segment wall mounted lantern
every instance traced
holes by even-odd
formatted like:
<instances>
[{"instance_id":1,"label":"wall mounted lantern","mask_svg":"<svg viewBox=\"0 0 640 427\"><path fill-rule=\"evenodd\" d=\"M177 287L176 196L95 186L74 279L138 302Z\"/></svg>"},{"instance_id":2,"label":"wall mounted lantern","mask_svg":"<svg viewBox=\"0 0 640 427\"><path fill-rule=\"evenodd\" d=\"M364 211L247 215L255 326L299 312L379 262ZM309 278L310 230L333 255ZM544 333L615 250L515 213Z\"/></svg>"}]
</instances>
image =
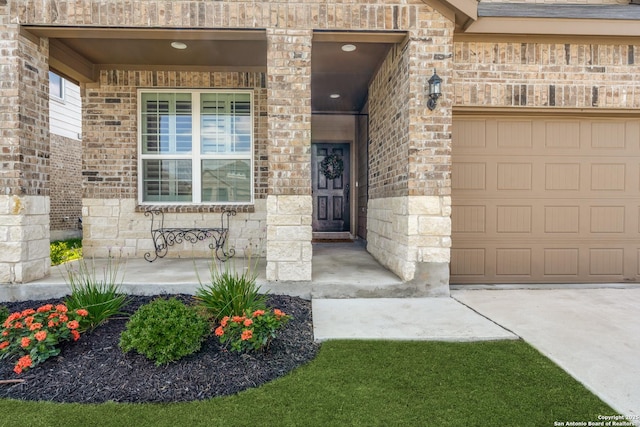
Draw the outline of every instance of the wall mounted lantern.
<instances>
[{"instance_id":1,"label":"wall mounted lantern","mask_svg":"<svg viewBox=\"0 0 640 427\"><path fill-rule=\"evenodd\" d=\"M437 99L442 95L441 88L442 79L436 74L436 70L434 68L434 72L432 76L428 81L429 85L429 95L428 93L429 98L427 102L427 106L430 110L434 110L437 104Z\"/></svg>"}]
</instances>

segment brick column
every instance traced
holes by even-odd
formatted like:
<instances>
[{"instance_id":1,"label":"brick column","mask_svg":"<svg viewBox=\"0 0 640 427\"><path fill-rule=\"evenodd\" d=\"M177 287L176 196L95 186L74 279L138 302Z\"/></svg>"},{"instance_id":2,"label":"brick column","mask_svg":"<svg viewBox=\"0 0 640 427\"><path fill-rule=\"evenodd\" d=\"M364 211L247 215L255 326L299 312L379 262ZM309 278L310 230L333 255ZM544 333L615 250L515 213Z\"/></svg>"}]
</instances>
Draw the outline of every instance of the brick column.
<instances>
[{"instance_id":1,"label":"brick column","mask_svg":"<svg viewBox=\"0 0 640 427\"><path fill-rule=\"evenodd\" d=\"M267 69L268 154L269 158L269 172L267 206L267 281L311 281L312 239L312 210L310 161L311 157L311 30L291 30L269 29L267 33L268 40Z\"/></svg>"},{"instance_id":2,"label":"brick column","mask_svg":"<svg viewBox=\"0 0 640 427\"><path fill-rule=\"evenodd\" d=\"M47 276L50 268L49 247L49 190L48 67L48 41L44 40L37 43L20 36L18 25L11 23L10 6L0 0L0 31L3 35L0 45L0 120L0 181L2 186L0 192L0 283L23 283Z\"/></svg>"},{"instance_id":3,"label":"brick column","mask_svg":"<svg viewBox=\"0 0 640 427\"><path fill-rule=\"evenodd\" d=\"M410 39L405 49L392 49L370 87L370 143L369 196L367 215L367 249L375 258L405 281L416 284L416 295L440 296L448 294L451 235L451 203L450 199L451 149L451 68L447 53L452 51L453 24L436 12L425 9L419 16L418 28L410 31ZM444 94L433 111L427 109L428 81L435 67L443 81Z\"/></svg>"}]
</instances>

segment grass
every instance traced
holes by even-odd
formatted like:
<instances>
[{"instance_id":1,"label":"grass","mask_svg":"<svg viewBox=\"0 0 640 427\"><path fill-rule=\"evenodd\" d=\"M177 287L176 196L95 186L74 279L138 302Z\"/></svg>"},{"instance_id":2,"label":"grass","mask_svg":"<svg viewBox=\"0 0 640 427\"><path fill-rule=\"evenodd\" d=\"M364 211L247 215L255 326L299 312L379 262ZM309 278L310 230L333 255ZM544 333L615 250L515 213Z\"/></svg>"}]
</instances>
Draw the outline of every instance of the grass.
<instances>
[{"instance_id":1,"label":"grass","mask_svg":"<svg viewBox=\"0 0 640 427\"><path fill-rule=\"evenodd\" d=\"M0 400L0 413L9 415L0 417L0 426L49 426L54 425L77 426L95 425L98 419L101 426L244 426L255 425L310 426L551 426L556 421L596 421L599 414L612 415L616 413L562 370L523 341L464 343L360 341L332 341L323 344L317 359L283 378L237 395L198 402L167 404L111 404L93 405L41 403Z\"/></svg>"}]
</instances>

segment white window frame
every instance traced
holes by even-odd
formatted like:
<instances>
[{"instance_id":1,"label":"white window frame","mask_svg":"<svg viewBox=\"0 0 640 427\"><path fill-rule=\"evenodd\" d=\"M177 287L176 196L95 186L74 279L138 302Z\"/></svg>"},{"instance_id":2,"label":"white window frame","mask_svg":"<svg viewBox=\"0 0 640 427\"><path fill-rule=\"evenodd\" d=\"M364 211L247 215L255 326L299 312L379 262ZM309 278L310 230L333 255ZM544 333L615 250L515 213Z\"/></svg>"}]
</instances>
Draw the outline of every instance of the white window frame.
<instances>
[{"instance_id":1,"label":"white window frame","mask_svg":"<svg viewBox=\"0 0 640 427\"><path fill-rule=\"evenodd\" d=\"M65 81L66 81L63 77L56 73L52 71L49 71L49 93L51 98L59 102L65 103L66 92ZM52 75L60 79L60 96L57 95L59 94L53 94L51 91L51 77Z\"/></svg>"},{"instance_id":2,"label":"white window frame","mask_svg":"<svg viewBox=\"0 0 640 427\"><path fill-rule=\"evenodd\" d=\"M254 129L255 125L254 116L254 101L253 90L235 89L231 90L223 89L137 89L137 117L138 129L137 134L138 166L138 204L143 205L184 205L188 206L195 205L225 206L232 205L253 205L255 196L255 165L254 156L255 148ZM143 154L142 119L142 97L143 93L189 93L192 97L192 154ZM250 94L250 148L249 153L217 154L202 154L200 96L202 94L217 93ZM192 161L192 201L144 201L144 179L143 160L154 160L152 159L169 160L175 160L188 159ZM250 201L202 201L202 160L237 160L235 159L250 160Z\"/></svg>"}]
</instances>

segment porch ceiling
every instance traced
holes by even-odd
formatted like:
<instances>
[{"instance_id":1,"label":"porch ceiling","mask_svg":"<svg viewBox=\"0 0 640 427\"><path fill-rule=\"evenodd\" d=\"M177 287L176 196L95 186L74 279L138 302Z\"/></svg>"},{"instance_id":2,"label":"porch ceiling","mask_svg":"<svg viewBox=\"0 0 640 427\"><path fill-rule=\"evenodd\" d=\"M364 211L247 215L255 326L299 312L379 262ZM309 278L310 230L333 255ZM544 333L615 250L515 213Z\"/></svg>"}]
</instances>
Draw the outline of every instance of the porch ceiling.
<instances>
[{"instance_id":1,"label":"porch ceiling","mask_svg":"<svg viewBox=\"0 0 640 427\"><path fill-rule=\"evenodd\" d=\"M206 30L119 28L23 26L22 33L35 41L40 37L48 37L50 42L50 68L77 82L88 83L97 81L100 70L117 68L122 69L186 70L213 71L265 71L267 60L267 43L265 30ZM316 32L313 37L312 52L312 111L320 113L358 113L366 102L368 84L393 44L402 42L406 37L404 32L368 33L344 32ZM170 47L173 40L187 44L187 49L180 50ZM355 45L357 50L346 53L340 48L347 43ZM331 98L330 94L339 94L340 98Z\"/></svg>"}]
</instances>

